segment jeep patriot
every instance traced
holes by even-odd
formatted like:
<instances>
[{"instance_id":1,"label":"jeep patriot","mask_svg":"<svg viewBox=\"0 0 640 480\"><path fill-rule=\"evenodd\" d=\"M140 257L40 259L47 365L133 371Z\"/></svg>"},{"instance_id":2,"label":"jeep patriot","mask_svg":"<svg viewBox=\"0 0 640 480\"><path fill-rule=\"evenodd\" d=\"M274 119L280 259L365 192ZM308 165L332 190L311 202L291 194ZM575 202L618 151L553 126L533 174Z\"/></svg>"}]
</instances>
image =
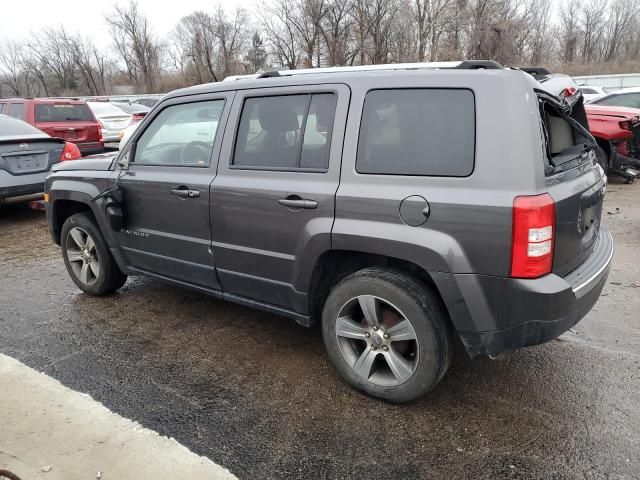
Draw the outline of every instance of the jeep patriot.
<instances>
[{"instance_id":1,"label":"jeep patriot","mask_svg":"<svg viewBox=\"0 0 640 480\"><path fill-rule=\"evenodd\" d=\"M490 356L552 340L576 324L594 306L606 281L613 252L612 236L600 220L607 179L596 158L581 99L571 104L526 73L490 62L469 61L274 72L178 90L164 97L144 119L119 153L59 165L46 182L48 224L54 241L60 245L67 270L78 287L89 295L105 295L123 286L128 275L144 275L292 318L306 327L320 321L326 350L340 375L354 387L386 401L407 402L427 393L446 373L455 343L461 344L471 358Z\"/></svg>"}]
</instances>

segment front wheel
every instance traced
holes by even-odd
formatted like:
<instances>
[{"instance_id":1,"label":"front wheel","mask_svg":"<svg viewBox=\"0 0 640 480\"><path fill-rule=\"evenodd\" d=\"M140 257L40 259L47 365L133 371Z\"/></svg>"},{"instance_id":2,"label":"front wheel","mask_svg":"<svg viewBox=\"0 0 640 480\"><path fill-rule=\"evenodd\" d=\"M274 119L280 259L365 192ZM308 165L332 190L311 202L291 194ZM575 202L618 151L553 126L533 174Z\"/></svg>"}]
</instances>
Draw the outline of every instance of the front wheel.
<instances>
[{"instance_id":1,"label":"front wheel","mask_svg":"<svg viewBox=\"0 0 640 480\"><path fill-rule=\"evenodd\" d=\"M331 292L324 306L322 322L324 342L329 355L341 376L352 386L380 399L393 402L409 402L425 394L443 377L450 363L452 350L446 312L440 300L428 287L412 277L398 271L376 268L368 268L355 273L340 282Z\"/></svg>"},{"instance_id":2,"label":"front wheel","mask_svg":"<svg viewBox=\"0 0 640 480\"><path fill-rule=\"evenodd\" d=\"M84 292L93 296L101 296L112 292L124 285L127 278L118 268L95 222L88 214L78 213L69 217L63 225L61 235L62 254L67 270L75 284Z\"/></svg>"}]
</instances>

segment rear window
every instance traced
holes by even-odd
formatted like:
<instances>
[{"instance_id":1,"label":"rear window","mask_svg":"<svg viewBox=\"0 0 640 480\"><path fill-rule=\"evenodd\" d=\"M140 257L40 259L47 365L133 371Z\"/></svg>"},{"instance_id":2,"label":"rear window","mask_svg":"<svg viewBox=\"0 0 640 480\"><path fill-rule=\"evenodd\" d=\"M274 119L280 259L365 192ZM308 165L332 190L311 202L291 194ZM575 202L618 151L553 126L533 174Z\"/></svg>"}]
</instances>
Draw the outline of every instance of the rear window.
<instances>
[{"instance_id":1,"label":"rear window","mask_svg":"<svg viewBox=\"0 0 640 480\"><path fill-rule=\"evenodd\" d=\"M36 122L54 122L77 121L82 121L93 122L94 118L89 108L86 104L35 104L35 118Z\"/></svg>"},{"instance_id":2,"label":"rear window","mask_svg":"<svg viewBox=\"0 0 640 480\"><path fill-rule=\"evenodd\" d=\"M127 113L122 108L111 103L105 102L90 102L89 106L94 113L99 116L118 115L124 115Z\"/></svg>"},{"instance_id":3,"label":"rear window","mask_svg":"<svg viewBox=\"0 0 640 480\"><path fill-rule=\"evenodd\" d=\"M475 143L475 104L473 92L463 89L392 89L371 91L367 94L363 109L357 153L356 170L360 173L423 176L449 176L460 177L470 175L474 167Z\"/></svg>"}]
</instances>

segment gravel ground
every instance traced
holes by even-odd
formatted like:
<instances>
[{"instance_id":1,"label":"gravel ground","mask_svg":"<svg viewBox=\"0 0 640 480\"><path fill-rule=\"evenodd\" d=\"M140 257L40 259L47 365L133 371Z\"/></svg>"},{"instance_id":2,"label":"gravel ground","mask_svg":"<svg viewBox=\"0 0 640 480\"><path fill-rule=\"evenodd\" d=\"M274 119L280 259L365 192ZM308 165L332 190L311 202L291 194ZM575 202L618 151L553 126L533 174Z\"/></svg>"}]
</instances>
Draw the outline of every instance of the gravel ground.
<instances>
[{"instance_id":1,"label":"gravel ground","mask_svg":"<svg viewBox=\"0 0 640 480\"><path fill-rule=\"evenodd\" d=\"M0 351L50 375L67 386L90 395L110 409L164 435L172 436L196 453L206 456L243 479L266 478L299 479L525 478L640 479L640 314L640 184L625 185L612 179L606 200L605 215L615 236L616 253L608 284L593 311L571 332L547 344L523 350L499 360L469 361L460 354L442 383L424 400L405 406L388 405L356 393L338 378L325 355L318 328L306 329L289 320L220 301L199 294L143 278L131 278L119 293L98 300L81 294L68 278L58 249L49 238L43 213L22 207L0 208Z\"/></svg>"}]
</instances>

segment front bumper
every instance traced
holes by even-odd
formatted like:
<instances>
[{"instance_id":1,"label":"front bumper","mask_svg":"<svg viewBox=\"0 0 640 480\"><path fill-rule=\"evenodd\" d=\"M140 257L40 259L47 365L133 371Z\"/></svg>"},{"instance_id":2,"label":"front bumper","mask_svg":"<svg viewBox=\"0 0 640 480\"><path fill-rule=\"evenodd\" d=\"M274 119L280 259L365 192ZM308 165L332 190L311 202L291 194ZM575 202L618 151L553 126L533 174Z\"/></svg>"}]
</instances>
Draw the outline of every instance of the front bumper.
<instances>
[{"instance_id":1,"label":"front bumper","mask_svg":"<svg viewBox=\"0 0 640 480\"><path fill-rule=\"evenodd\" d=\"M543 343L556 338L580 321L591 309L597 301L607 279L613 255L613 240L609 231L605 226L601 226L600 232L591 254L583 264L564 278L552 274L533 280L471 275L455 275L453 280L457 288L457 298L443 295L467 352L471 358L495 355L520 348Z\"/></svg>"}]
</instances>

